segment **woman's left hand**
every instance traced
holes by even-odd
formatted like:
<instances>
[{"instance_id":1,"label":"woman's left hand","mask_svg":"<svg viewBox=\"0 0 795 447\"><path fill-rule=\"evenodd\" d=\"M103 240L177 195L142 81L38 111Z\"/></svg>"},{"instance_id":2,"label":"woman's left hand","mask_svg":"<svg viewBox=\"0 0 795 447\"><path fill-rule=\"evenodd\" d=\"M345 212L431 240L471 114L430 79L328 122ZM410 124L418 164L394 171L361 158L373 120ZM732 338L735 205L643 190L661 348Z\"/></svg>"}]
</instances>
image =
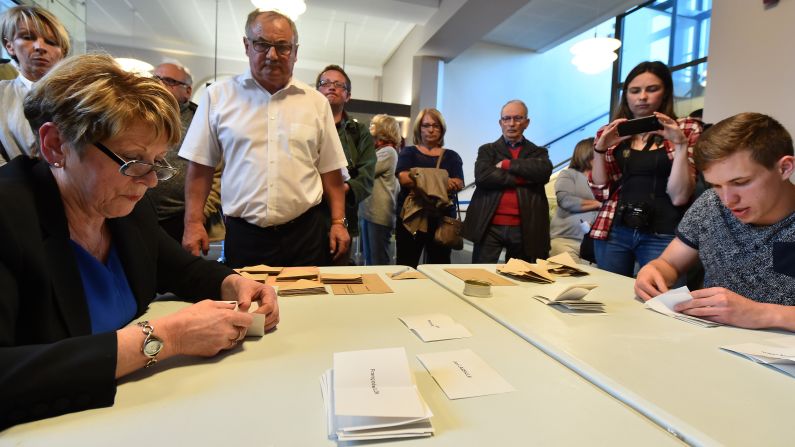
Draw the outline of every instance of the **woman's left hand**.
<instances>
[{"instance_id":1,"label":"woman's left hand","mask_svg":"<svg viewBox=\"0 0 795 447\"><path fill-rule=\"evenodd\" d=\"M271 286L265 285L253 280L245 278L237 274L233 274L226 277L222 283L221 290L222 300L238 302L238 307L243 311L247 311L252 302L257 302L259 306L255 312L266 315L265 326L266 331L275 327L279 321L279 312L278 303L275 291Z\"/></svg>"},{"instance_id":2,"label":"woman's left hand","mask_svg":"<svg viewBox=\"0 0 795 447\"><path fill-rule=\"evenodd\" d=\"M662 136L674 144L687 146L687 139L684 133L677 123L677 121L659 112L653 112L664 129L655 131L654 133Z\"/></svg>"},{"instance_id":3,"label":"woman's left hand","mask_svg":"<svg viewBox=\"0 0 795 447\"><path fill-rule=\"evenodd\" d=\"M447 188L449 192L457 192L463 189L463 180L458 178L449 178L448 181L448 186Z\"/></svg>"}]
</instances>

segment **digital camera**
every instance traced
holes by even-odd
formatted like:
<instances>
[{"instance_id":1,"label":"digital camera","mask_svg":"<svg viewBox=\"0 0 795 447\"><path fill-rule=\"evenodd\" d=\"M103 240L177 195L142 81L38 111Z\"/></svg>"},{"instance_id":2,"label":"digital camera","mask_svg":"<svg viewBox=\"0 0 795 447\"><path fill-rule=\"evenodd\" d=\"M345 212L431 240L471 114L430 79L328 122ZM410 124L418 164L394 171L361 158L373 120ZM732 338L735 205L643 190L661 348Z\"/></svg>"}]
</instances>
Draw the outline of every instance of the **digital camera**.
<instances>
[{"instance_id":1,"label":"digital camera","mask_svg":"<svg viewBox=\"0 0 795 447\"><path fill-rule=\"evenodd\" d=\"M618 220L625 226L629 228L643 230L648 230L651 224L653 215L653 208L649 203L643 202L626 202L624 203L620 203L616 213Z\"/></svg>"}]
</instances>

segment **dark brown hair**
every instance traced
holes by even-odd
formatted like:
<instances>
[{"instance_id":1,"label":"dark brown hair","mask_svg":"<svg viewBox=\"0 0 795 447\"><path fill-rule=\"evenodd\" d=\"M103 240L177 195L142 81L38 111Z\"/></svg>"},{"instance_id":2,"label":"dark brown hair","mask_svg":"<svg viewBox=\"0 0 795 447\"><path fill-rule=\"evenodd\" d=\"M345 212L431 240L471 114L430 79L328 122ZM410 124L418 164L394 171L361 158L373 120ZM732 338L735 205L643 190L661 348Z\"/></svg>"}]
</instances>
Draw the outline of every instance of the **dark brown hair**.
<instances>
[{"instance_id":1,"label":"dark brown hair","mask_svg":"<svg viewBox=\"0 0 795 447\"><path fill-rule=\"evenodd\" d=\"M591 169L591 162L594 156L593 149L594 139L593 137L582 140L576 144L570 163L569 168L582 172Z\"/></svg>"},{"instance_id":2,"label":"dark brown hair","mask_svg":"<svg viewBox=\"0 0 795 447\"><path fill-rule=\"evenodd\" d=\"M332 64L327 66L317 75L315 87L318 88L320 87L321 76L325 73L329 71L336 71L343 75L345 79L346 89L349 95L351 93L352 89L351 81L349 77L343 68L336 64Z\"/></svg>"},{"instance_id":3,"label":"dark brown hair","mask_svg":"<svg viewBox=\"0 0 795 447\"><path fill-rule=\"evenodd\" d=\"M673 90L673 83L671 73L668 67L660 61L646 61L639 64L630 71L622 86L622 93L620 101L613 114L612 120L623 118L631 119L635 118L629 107L627 100L627 93L628 87L634 78L644 73L651 73L660 79L663 84L663 98L660 107L657 111L673 119L677 119L674 111Z\"/></svg>"}]
</instances>

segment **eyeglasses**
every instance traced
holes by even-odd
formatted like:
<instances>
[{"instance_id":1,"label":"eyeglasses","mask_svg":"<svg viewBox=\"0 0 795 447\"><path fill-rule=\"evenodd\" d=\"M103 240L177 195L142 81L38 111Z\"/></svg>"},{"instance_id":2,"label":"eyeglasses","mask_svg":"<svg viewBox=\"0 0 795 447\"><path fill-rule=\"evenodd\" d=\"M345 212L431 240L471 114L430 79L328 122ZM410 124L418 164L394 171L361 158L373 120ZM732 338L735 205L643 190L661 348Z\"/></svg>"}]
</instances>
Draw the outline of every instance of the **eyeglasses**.
<instances>
[{"instance_id":1,"label":"eyeglasses","mask_svg":"<svg viewBox=\"0 0 795 447\"><path fill-rule=\"evenodd\" d=\"M342 89L343 90L348 91L348 89L347 85L343 82L327 80L322 80L317 84L317 88L330 87L332 86L338 89Z\"/></svg>"},{"instance_id":2,"label":"eyeglasses","mask_svg":"<svg viewBox=\"0 0 795 447\"><path fill-rule=\"evenodd\" d=\"M168 86L173 87L179 86L190 87L189 83L182 82L172 78L168 77L162 77L157 75L153 75L153 78L159 81Z\"/></svg>"},{"instance_id":3,"label":"eyeglasses","mask_svg":"<svg viewBox=\"0 0 795 447\"><path fill-rule=\"evenodd\" d=\"M500 119L502 122L507 123L512 121L517 122L521 122L525 120L527 118L524 116L519 115L516 115L512 116L501 116Z\"/></svg>"},{"instance_id":4,"label":"eyeglasses","mask_svg":"<svg viewBox=\"0 0 795 447\"><path fill-rule=\"evenodd\" d=\"M439 124L433 123L425 123L420 125L420 127L423 129L441 129L441 127Z\"/></svg>"},{"instance_id":5,"label":"eyeglasses","mask_svg":"<svg viewBox=\"0 0 795 447\"><path fill-rule=\"evenodd\" d=\"M137 160L125 160L114 152L99 142L95 142L92 144L113 160L120 165L119 172L123 175L130 177L137 178L143 177L153 171L158 181L164 181L170 179L178 172L176 168L172 167L165 159L153 163L149 163Z\"/></svg>"},{"instance_id":6,"label":"eyeglasses","mask_svg":"<svg viewBox=\"0 0 795 447\"><path fill-rule=\"evenodd\" d=\"M293 45L289 43L276 43L270 42L263 40L249 40L250 43L254 50L258 52L267 54L271 48L275 48L277 54L284 56L291 54L293 49Z\"/></svg>"}]
</instances>

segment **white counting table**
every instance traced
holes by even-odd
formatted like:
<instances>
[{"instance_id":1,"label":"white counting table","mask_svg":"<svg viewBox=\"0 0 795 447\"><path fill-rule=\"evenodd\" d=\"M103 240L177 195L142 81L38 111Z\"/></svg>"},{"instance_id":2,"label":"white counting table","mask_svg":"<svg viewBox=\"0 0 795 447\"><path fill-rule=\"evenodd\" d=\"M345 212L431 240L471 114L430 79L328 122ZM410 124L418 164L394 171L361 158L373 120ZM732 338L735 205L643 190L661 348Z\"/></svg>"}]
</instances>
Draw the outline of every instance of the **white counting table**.
<instances>
[{"instance_id":1,"label":"white counting table","mask_svg":"<svg viewBox=\"0 0 795 447\"><path fill-rule=\"evenodd\" d=\"M332 353L342 351L404 346L420 391L431 408L436 434L430 438L371 442L366 445L433 446L540 446L561 445L648 446L683 445L677 438L545 354L429 279L393 281L384 274L400 267L370 267L321 268L323 272L378 272L395 293L375 295L280 297L281 323L276 331L260 339L247 339L239 348L211 359L173 358L124 378L119 385L115 405L16 426L0 433L0 445L49 446L249 446L333 446L337 443L328 439L318 376L332 366ZM420 353L454 350L470 348L516 388L515 392L450 401L414 356ZM474 337L456 340L424 343L398 320L398 316L443 312L468 328ZM156 301L145 316L152 318L175 311L186 303Z\"/></svg>"},{"instance_id":2,"label":"white counting table","mask_svg":"<svg viewBox=\"0 0 795 447\"><path fill-rule=\"evenodd\" d=\"M599 284L588 298L605 303L608 315L572 315L563 313L532 298L537 284L514 281L516 286L492 287L492 298L473 298L463 294L463 281L447 272L445 268L482 268L494 272L496 265L421 265L419 270L597 386L638 411L692 445L795 446L795 379L777 371L720 349L719 346L794 335L785 332L748 330L731 327L701 328L651 311L634 297L633 279L584 266L591 274L584 277L558 277L557 282Z\"/></svg>"}]
</instances>

